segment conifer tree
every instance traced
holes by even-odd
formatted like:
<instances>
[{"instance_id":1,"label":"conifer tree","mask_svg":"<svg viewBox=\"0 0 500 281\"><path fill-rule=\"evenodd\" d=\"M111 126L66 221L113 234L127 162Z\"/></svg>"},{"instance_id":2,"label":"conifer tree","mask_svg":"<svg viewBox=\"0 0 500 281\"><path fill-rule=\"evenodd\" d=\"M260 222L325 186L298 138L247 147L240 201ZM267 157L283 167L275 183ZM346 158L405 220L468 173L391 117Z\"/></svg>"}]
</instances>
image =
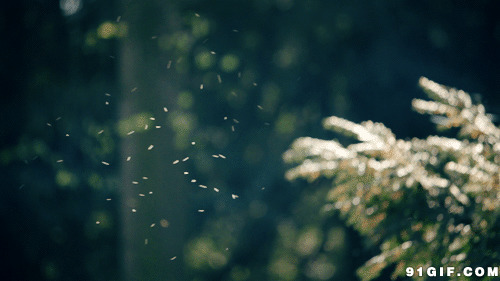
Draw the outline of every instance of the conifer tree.
<instances>
[{"instance_id":1,"label":"conifer tree","mask_svg":"<svg viewBox=\"0 0 500 281\"><path fill-rule=\"evenodd\" d=\"M396 138L389 128L380 123L368 121L357 124L335 116L323 120L323 128L356 138L357 142L345 147L335 140L324 140L307 137L298 138L284 155L285 162L299 164L285 173L288 180L302 178L313 181L320 177L332 179L332 187L326 199L324 208L338 211L347 224L352 226L374 245L380 246L380 253L366 262L357 272L361 280L366 281L377 278L385 268L393 268L393 278L407 275L406 267L455 267L457 273L466 267L491 267L500 265L499 247L500 235L499 207L500 197L500 129L494 125L486 113L483 104L474 104L466 92L441 85L423 77L418 82L432 101L414 99L412 105L417 112L438 117L440 129L459 128L457 138L430 136L425 139L400 140ZM448 280L469 280L467 276L455 274ZM496 277L486 277L482 280L492 280ZM414 278L419 279L415 271Z\"/></svg>"}]
</instances>

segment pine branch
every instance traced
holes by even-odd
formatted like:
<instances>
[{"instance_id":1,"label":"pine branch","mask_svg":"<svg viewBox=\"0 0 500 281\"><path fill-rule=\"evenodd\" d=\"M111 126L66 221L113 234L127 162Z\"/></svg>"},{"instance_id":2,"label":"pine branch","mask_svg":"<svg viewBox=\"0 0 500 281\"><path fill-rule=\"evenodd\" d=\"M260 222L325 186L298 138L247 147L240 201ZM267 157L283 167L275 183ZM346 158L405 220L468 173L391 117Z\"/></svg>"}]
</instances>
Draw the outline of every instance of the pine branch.
<instances>
[{"instance_id":1,"label":"pine branch","mask_svg":"<svg viewBox=\"0 0 500 281\"><path fill-rule=\"evenodd\" d=\"M500 131L486 115L483 104L474 105L466 92L444 86L422 77L418 83L433 101L414 100L412 104L416 112L434 115L444 115L444 128L460 127L458 139L430 136L426 139L397 140L392 132L382 124L369 121L359 124L337 117L329 117L322 122L325 128L354 138L360 142L345 147L332 140L321 140L307 137L296 140L284 155L284 160L289 163L300 163L297 167L289 170L286 175L287 179L305 178L311 181L320 177L333 178L333 186L325 204L334 204L346 221L374 243L381 245L381 253L358 270L358 276L367 281L376 278L382 270L391 264L396 264L395 276L404 276L406 266L444 265L460 267L472 265L492 266L499 263L499 257L487 245L496 245L499 237L500 177ZM466 280L461 277L455 276L453 280Z\"/></svg>"}]
</instances>

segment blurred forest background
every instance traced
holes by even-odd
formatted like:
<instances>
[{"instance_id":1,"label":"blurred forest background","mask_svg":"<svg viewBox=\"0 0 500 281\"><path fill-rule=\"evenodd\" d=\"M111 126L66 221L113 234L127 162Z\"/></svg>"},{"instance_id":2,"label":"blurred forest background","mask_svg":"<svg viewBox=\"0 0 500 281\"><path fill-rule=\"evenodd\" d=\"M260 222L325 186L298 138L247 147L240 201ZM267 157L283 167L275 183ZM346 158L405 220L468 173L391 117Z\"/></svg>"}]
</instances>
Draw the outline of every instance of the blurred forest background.
<instances>
[{"instance_id":1,"label":"blurred forest background","mask_svg":"<svg viewBox=\"0 0 500 281\"><path fill-rule=\"evenodd\" d=\"M3 92L0 105L0 171L3 185L0 191L1 255L0 277L5 280L357 280L354 270L379 252L335 215L322 216L320 210L325 200L326 182L285 181L282 155L296 137L309 136L327 139L335 136L322 130L321 120L333 114L356 122L371 120L384 123L401 139L439 134L428 118L411 111L411 98L425 96L416 83L422 74L440 83L469 91L491 114L500 115L500 22L498 1L370 1L258 0L241 1L173 0L166 1L24 0L11 2L0 11L0 67ZM390 278L384 272L378 280Z\"/></svg>"}]
</instances>

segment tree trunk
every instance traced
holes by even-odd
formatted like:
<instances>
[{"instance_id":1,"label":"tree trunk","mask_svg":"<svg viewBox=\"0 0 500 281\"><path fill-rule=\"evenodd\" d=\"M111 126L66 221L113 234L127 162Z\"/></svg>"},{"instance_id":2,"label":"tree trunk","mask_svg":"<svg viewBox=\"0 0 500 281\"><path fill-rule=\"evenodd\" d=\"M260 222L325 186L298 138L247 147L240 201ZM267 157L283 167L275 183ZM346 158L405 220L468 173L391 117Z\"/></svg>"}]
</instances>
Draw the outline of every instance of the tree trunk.
<instances>
[{"instance_id":1,"label":"tree trunk","mask_svg":"<svg viewBox=\"0 0 500 281\"><path fill-rule=\"evenodd\" d=\"M128 26L128 34L121 42L120 68L122 96L121 100L120 119L124 120L139 113L146 113L155 119L148 129L142 132L138 127L135 134L123 136L121 143L121 184L120 189L122 204L121 216L122 230L122 252L123 280L183 280L182 254L186 233L186 214L187 207L185 182L180 171L175 171L172 162L176 156L173 143L173 133L167 123L168 112L164 112L163 107L173 108L182 78L167 69L168 54L160 53L155 36L162 34L172 34L175 28L176 6L170 1L124 1L123 13L119 20ZM128 162L126 157L132 157ZM158 124L161 128L155 128ZM175 256L175 260L170 259Z\"/></svg>"}]
</instances>

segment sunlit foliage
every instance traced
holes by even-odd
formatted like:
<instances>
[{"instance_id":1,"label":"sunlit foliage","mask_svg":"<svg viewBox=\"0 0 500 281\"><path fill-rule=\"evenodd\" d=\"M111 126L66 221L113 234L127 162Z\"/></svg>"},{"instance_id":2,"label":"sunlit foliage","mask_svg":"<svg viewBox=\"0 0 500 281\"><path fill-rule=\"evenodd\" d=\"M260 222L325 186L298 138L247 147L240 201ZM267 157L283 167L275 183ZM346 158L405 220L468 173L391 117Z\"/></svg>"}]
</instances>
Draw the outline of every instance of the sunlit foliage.
<instances>
[{"instance_id":1,"label":"sunlit foliage","mask_svg":"<svg viewBox=\"0 0 500 281\"><path fill-rule=\"evenodd\" d=\"M290 163L300 163L297 167L289 170L286 175L289 180L304 178L313 181L320 177L332 178L333 184L324 206L325 210L338 210L345 220L369 240L371 244L380 246L380 254L367 261L356 273L364 281L375 279L387 267L393 269L393 277L404 276L406 267L450 266L461 269L467 266L484 267L498 265L499 213L500 129L493 124L486 114L483 104L474 104L466 92L444 86L422 77L418 83L433 101L413 100L413 107L418 112L443 117L442 128L459 128L458 137L454 139L430 135L427 139L400 140L384 124L368 121L357 124L335 116L327 118L323 121L324 128L348 136L352 136L359 141L345 147L335 140L323 140L307 137L297 139L285 154L284 159ZM467 280L468 277L455 275L451 280Z\"/></svg>"}]
</instances>

